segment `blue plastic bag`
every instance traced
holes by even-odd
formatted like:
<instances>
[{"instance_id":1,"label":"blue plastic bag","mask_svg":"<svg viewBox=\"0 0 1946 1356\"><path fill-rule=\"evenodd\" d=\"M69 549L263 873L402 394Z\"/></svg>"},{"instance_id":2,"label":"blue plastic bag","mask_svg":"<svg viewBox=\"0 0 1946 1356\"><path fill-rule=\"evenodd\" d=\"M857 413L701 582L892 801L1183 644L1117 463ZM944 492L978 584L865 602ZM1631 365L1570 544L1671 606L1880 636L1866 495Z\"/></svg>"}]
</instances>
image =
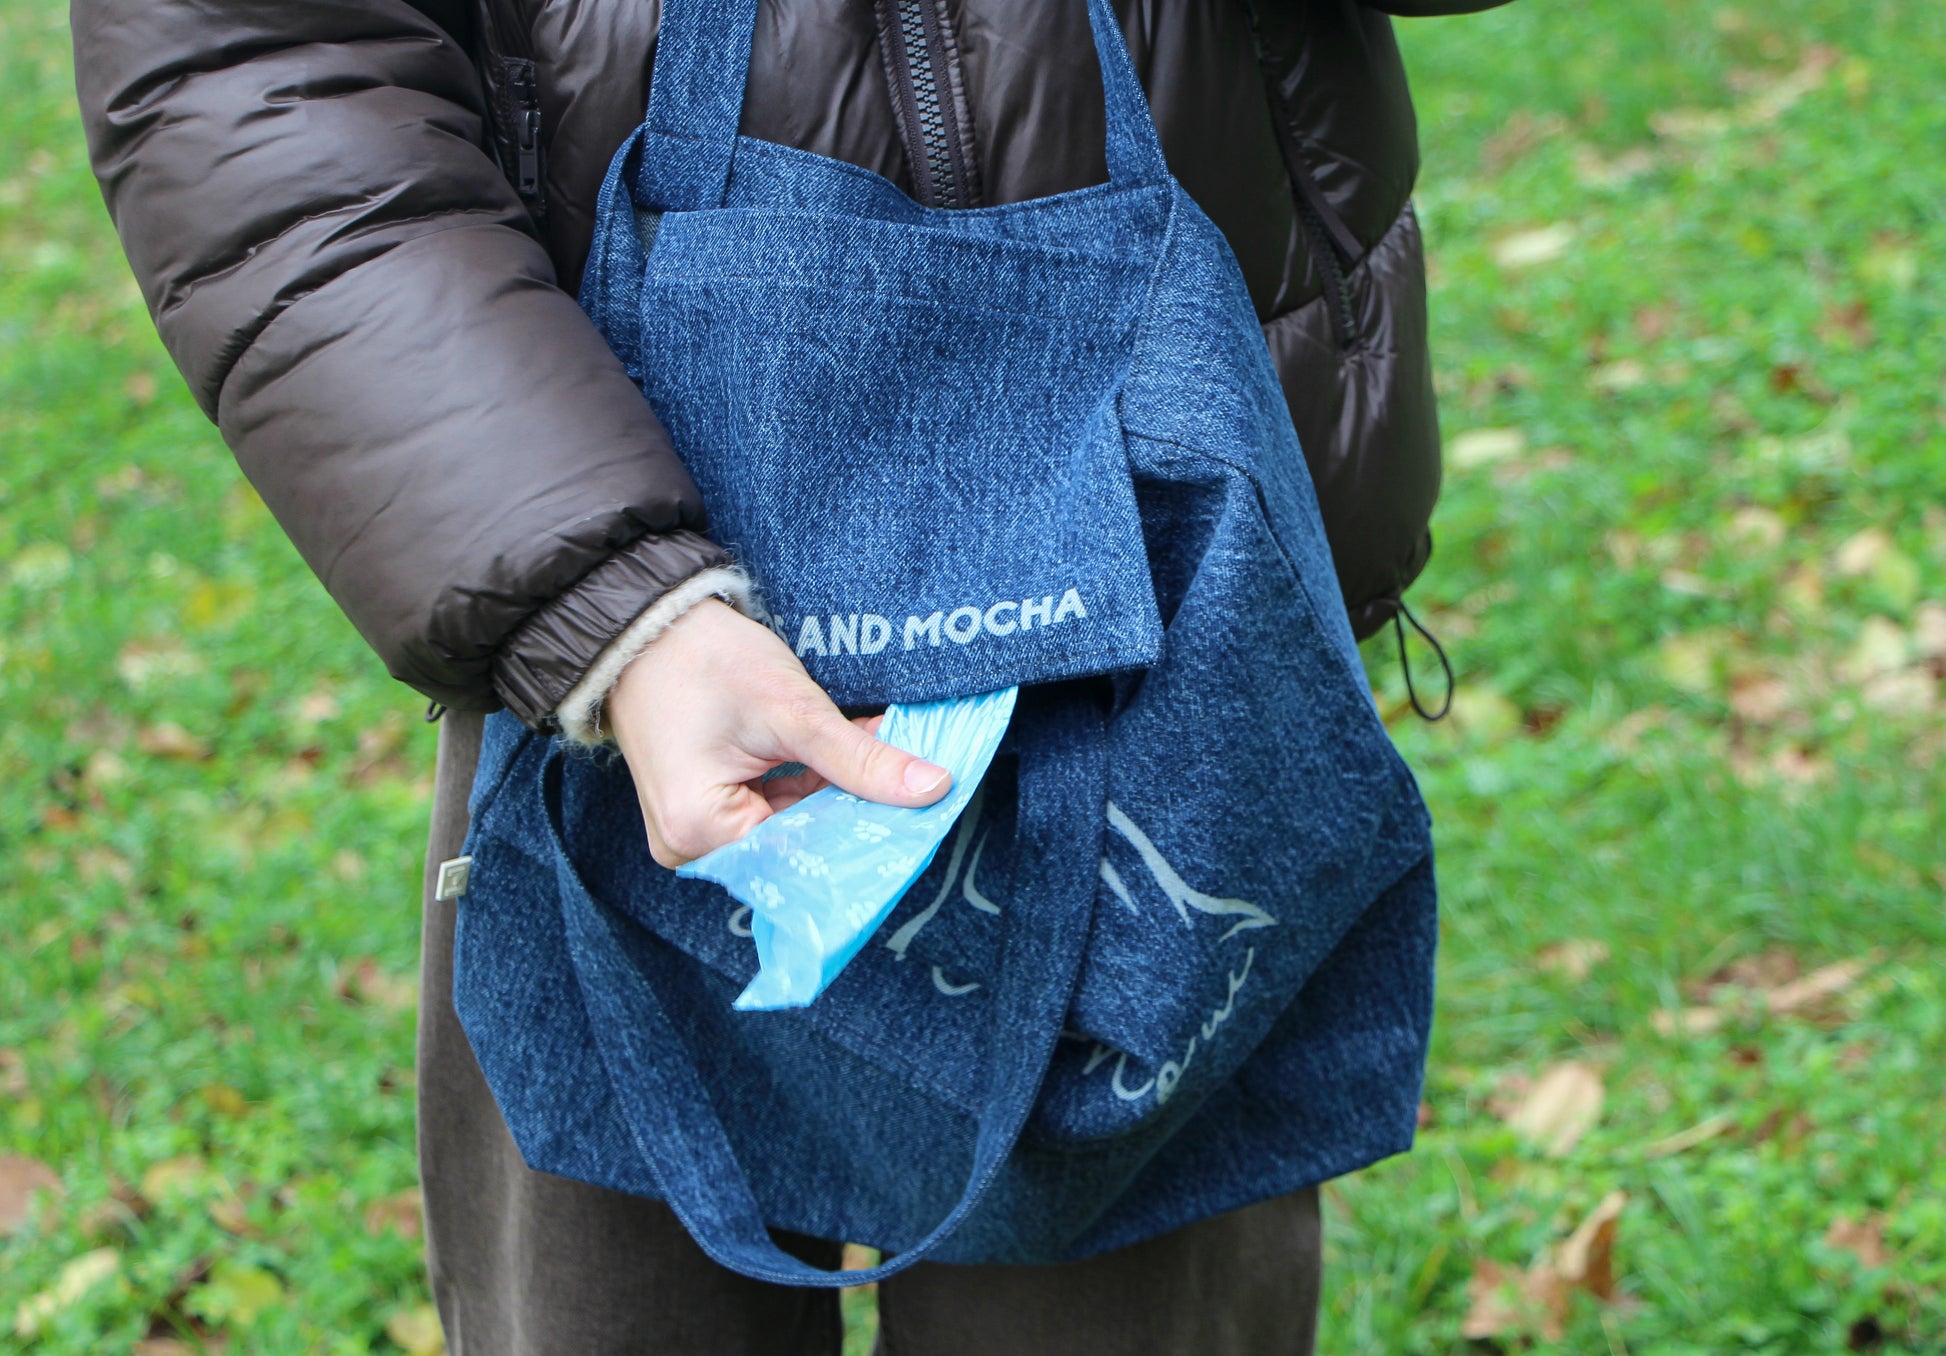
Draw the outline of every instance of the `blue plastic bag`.
<instances>
[{"instance_id":1,"label":"blue plastic bag","mask_svg":"<svg viewBox=\"0 0 1946 1356\"><path fill-rule=\"evenodd\" d=\"M926 868L980 784L1012 715L1017 687L979 696L888 708L877 737L949 770L954 785L942 800L921 810L884 805L827 787L761 822L747 835L679 868L678 875L716 881L748 907L761 970L734 1003L739 1010L767 1010L807 1005L832 982Z\"/></svg>"}]
</instances>

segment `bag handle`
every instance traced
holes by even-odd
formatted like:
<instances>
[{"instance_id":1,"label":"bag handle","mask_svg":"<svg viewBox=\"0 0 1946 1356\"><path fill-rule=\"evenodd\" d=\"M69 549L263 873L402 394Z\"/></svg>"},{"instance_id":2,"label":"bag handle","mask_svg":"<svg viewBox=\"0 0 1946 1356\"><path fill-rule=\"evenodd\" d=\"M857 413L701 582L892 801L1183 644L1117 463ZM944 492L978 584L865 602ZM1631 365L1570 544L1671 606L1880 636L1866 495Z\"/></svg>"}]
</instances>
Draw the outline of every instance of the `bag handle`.
<instances>
[{"instance_id":1,"label":"bag handle","mask_svg":"<svg viewBox=\"0 0 1946 1356\"><path fill-rule=\"evenodd\" d=\"M944 1242L979 1205L1022 1133L1054 1052L1078 979L1089 926L1100 845L1076 841L1073 824L1103 824L1107 769L1102 717L1085 690L1044 690L1018 714L1021 755L1016 860L1023 868L1009 904L987 1050L989 1084L968 1178L958 1203L926 1237L877 1267L826 1272L785 1252L772 1243L748 1180L679 1033L646 978L628 960L630 922L592 897L566 853L561 827L561 754L551 749L543 772L542 797L554 846L569 943L604 1067L635 1142L665 1200L710 1258L753 1279L788 1285L834 1287L873 1283L912 1266ZM1024 1015L1001 1039L997 1013ZM619 982L589 982L596 973L620 977Z\"/></svg>"},{"instance_id":2,"label":"bag handle","mask_svg":"<svg viewBox=\"0 0 1946 1356\"><path fill-rule=\"evenodd\" d=\"M643 127L643 182L650 210L704 210L724 204L747 84L758 0L664 0ZM1168 173L1149 106L1110 0L1086 0L1103 83L1106 115L1106 158L1111 182L1121 188L1165 183Z\"/></svg>"}]
</instances>

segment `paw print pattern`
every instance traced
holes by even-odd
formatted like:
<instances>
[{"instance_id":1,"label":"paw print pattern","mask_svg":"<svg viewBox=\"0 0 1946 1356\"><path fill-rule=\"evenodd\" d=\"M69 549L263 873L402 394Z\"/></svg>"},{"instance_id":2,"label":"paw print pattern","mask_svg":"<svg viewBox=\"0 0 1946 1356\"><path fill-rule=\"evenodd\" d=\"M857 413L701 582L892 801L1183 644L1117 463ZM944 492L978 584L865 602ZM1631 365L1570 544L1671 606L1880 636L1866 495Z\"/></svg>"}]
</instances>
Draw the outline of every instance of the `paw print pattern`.
<instances>
[{"instance_id":1,"label":"paw print pattern","mask_svg":"<svg viewBox=\"0 0 1946 1356\"><path fill-rule=\"evenodd\" d=\"M787 862L799 876L809 878L827 878L830 874L828 863L823 855L799 850L789 854Z\"/></svg>"}]
</instances>

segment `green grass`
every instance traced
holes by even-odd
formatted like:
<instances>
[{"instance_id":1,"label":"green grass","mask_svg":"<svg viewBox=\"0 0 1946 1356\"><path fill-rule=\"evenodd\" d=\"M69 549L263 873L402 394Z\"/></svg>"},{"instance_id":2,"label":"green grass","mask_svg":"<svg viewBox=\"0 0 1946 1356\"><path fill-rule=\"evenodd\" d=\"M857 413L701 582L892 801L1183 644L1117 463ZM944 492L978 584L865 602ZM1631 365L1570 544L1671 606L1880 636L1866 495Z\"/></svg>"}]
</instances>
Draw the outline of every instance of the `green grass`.
<instances>
[{"instance_id":1,"label":"green grass","mask_svg":"<svg viewBox=\"0 0 1946 1356\"><path fill-rule=\"evenodd\" d=\"M1326 1352L1929 1352L1946 1348L1946 735L1935 641L1946 603L1946 147L1946 11L1932 0L1552 6L1529 2L1476 18L1401 24L1428 150L1420 204L1434 261L1434 328L1452 467L1437 523L1439 550L1413 601L1451 647L1462 678L1453 721L1393 721L1439 820L1445 914L1439 1018L1420 1149L1329 1189ZM83 165L59 3L0 1L0 724L0 1150L51 1164L63 1189L0 1247L0 1349L97 1354L160 1338L268 1354L397 1351L425 1315L417 1241L390 1223L413 1182L410 1024L420 854L433 736L296 560L176 381L148 326ZM1536 1268L1612 1189L1622 1189L1611 1302L1577 1289L1560 1315L1473 1313L1494 1338L1462 1337L1480 1267ZM1563 1060L1584 1065L1607 1090L1596 1124L1555 1158L1505 1124L1525 1082ZM1854 957L1869 964L1843 991L1788 1015L1704 983L1732 968L1752 986ZM1388 642L1366 652L1388 710L1403 696ZM1542 963L1559 942L1599 944L1582 977ZM1725 1020L1696 1034L1655 1018L1709 1001ZM15 1332L20 1306L55 1295L33 1339Z\"/></svg>"}]
</instances>

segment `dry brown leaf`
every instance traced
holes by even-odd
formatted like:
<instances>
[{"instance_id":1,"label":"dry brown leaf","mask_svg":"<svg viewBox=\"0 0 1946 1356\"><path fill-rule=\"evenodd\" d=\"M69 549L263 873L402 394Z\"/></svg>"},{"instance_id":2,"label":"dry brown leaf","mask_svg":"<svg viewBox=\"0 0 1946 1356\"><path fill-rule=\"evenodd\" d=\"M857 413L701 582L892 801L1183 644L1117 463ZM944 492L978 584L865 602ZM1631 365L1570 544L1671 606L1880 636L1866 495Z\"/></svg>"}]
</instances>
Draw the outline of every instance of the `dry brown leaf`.
<instances>
[{"instance_id":1,"label":"dry brown leaf","mask_svg":"<svg viewBox=\"0 0 1946 1356\"><path fill-rule=\"evenodd\" d=\"M1773 948L1734 960L1691 989L1703 1002L1679 1012L1660 1010L1651 1017L1655 1029L1664 1036L1705 1034L1717 1030L1734 1017L1751 1017L1759 1015L1811 1017L1826 1013L1832 1001L1854 985L1877 961L1879 953L1832 963L1802 974L1796 956L1782 948Z\"/></svg>"},{"instance_id":2,"label":"dry brown leaf","mask_svg":"<svg viewBox=\"0 0 1946 1356\"><path fill-rule=\"evenodd\" d=\"M359 957L340 968L335 991L340 998L393 1011L405 1010L414 1006L418 999L417 983L411 976L386 971L373 957Z\"/></svg>"},{"instance_id":3,"label":"dry brown leaf","mask_svg":"<svg viewBox=\"0 0 1946 1356\"><path fill-rule=\"evenodd\" d=\"M364 1214L364 1228L375 1237L391 1230L408 1239L416 1239L420 1236L422 1215L422 1195L419 1189L411 1188L375 1201L368 1205Z\"/></svg>"},{"instance_id":4,"label":"dry brown leaf","mask_svg":"<svg viewBox=\"0 0 1946 1356\"><path fill-rule=\"evenodd\" d=\"M1817 1008L1849 989L1870 967L1873 957L1841 961L1821 967L1800 978L1767 991L1765 997L1768 1008L1774 1013L1786 1015L1803 1013Z\"/></svg>"},{"instance_id":5,"label":"dry brown leaf","mask_svg":"<svg viewBox=\"0 0 1946 1356\"><path fill-rule=\"evenodd\" d=\"M1610 1192L1557 1250L1553 1262L1554 1272L1568 1287L1582 1289L1602 1300L1612 1302L1616 1296L1613 1250L1620 1215L1628 1200L1627 1192L1618 1189Z\"/></svg>"},{"instance_id":6,"label":"dry brown leaf","mask_svg":"<svg viewBox=\"0 0 1946 1356\"><path fill-rule=\"evenodd\" d=\"M1866 681L1861 688L1861 699L1867 707L1888 715L1899 716L1920 716L1929 713L1937 703L1937 681L1930 672L1917 669L1899 671L1881 674Z\"/></svg>"},{"instance_id":7,"label":"dry brown leaf","mask_svg":"<svg viewBox=\"0 0 1946 1356\"><path fill-rule=\"evenodd\" d=\"M139 750L152 756L192 761L205 759L211 756L211 749L208 743L175 722L163 721L143 728L137 733L136 743Z\"/></svg>"},{"instance_id":8,"label":"dry brown leaf","mask_svg":"<svg viewBox=\"0 0 1946 1356\"><path fill-rule=\"evenodd\" d=\"M340 713L341 707L338 698L328 688L319 688L301 697L296 704L296 718L300 725L315 725L334 718Z\"/></svg>"},{"instance_id":9,"label":"dry brown leaf","mask_svg":"<svg viewBox=\"0 0 1946 1356\"><path fill-rule=\"evenodd\" d=\"M1529 1273L1483 1259L1476 1261L1468 1287L1469 1309L1462 1323L1461 1336L1469 1341L1485 1341L1518 1334L1538 1328L1546 1322L1544 1300L1528 1292Z\"/></svg>"},{"instance_id":10,"label":"dry brown leaf","mask_svg":"<svg viewBox=\"0 0 1946 1356\"><path fill-rule=\"evenodd\" d=\"M0 1156L0 1238L18 1230L30 1217L35 1197L43 1193L58 1194L63 1190L60 1178L48 1165L35 1158L16 1155Z\"/></svg>"},{"instance_id":11,"label":"dry brown leaf","mask_svg":"<svg viewBox=\"0 0 1946 1356\"><path fill-rule=\"evenodd\" d=\"M1605 1094L1601 1074L1591 1065L1577 1061L1567 1061L1549 1067L1534 1082L1508 1119L1510 1125L1552 1157L1565 1157L1598 1120Z\"/></svg>"},{"instance_id":12,"label":"dry brown leaf","mask_svg":"<svg viewBox=\"0 0 1946 1356\"><path fill-rule=\"evenodd\" d=\"M1707 1006L1694 1006L1678 1011L1662 1009L1652 1014L1651 1022L1657 1032L1667 1038L1680 1034L1697 1035L1708 1034L1720 1028L1729 1016L1723 1009Z\"/></svg>"},{"instance_id":13,"label":"dry brown leaf","mask_svg":"<svg viewBox=\"0 0 1946 1356\"><path fill-rule=\"evenodd\" d=\"M1728 704L1733 714L1740 719L1753 724L1764 725L1775 723L1789 711L1792 693L1788 683L1772 675L1754 672L1744 672L1732 676L1729 686Z\"/></svg>"},{"instance_id":14,"label":"dry brown leaf","mask_svg":"<svg viewBox=\"0 0 1946 1356\"><path fill-rule=\"evenodd\" d=\"M1572 982L1578 982L1587 978L1595 967L1609 959L1611 950L1605 942L1589 939L1571 939L1544 947L1535 955L1535 963L1540 970L1560 976Z\"/></svg>"},{"instance_id":15,"label":"dry brown leaf","mask_svg":"<svg viewBox=\"0 0 1946 1356\"><path fill-rule=\"evenodd\" d=\"M1558 1342L1565 1334L1573 1294L1578 1290L1610 1304L1617 1298L1613 1251L1620 1216L1628 1197L1617 1189L1604 1198L1570 1236L1555 1247L1544 1260L1524 1270L1485 1260L1477 1261L1469 1287L1469 1311L1463 1321L1462 1336L1472 1341L1532 1335Z\"/></svg>"},{"instance_id":16,"label":"dry brown leaf","mask_svg":"<svg viewBox=\"0 0 1946 1356\"><path fill-rule=\"evenodd\" d=\"M1857 1221L1842 1217L1834 1219L1824 1235L1824 1244L1850 1253L1868 1268L1884 1267L1892 1258L1884 1243L1884 1229L1889 1217L1881 1213L1875 1213Z\"/></svg>"}]
</instances>

